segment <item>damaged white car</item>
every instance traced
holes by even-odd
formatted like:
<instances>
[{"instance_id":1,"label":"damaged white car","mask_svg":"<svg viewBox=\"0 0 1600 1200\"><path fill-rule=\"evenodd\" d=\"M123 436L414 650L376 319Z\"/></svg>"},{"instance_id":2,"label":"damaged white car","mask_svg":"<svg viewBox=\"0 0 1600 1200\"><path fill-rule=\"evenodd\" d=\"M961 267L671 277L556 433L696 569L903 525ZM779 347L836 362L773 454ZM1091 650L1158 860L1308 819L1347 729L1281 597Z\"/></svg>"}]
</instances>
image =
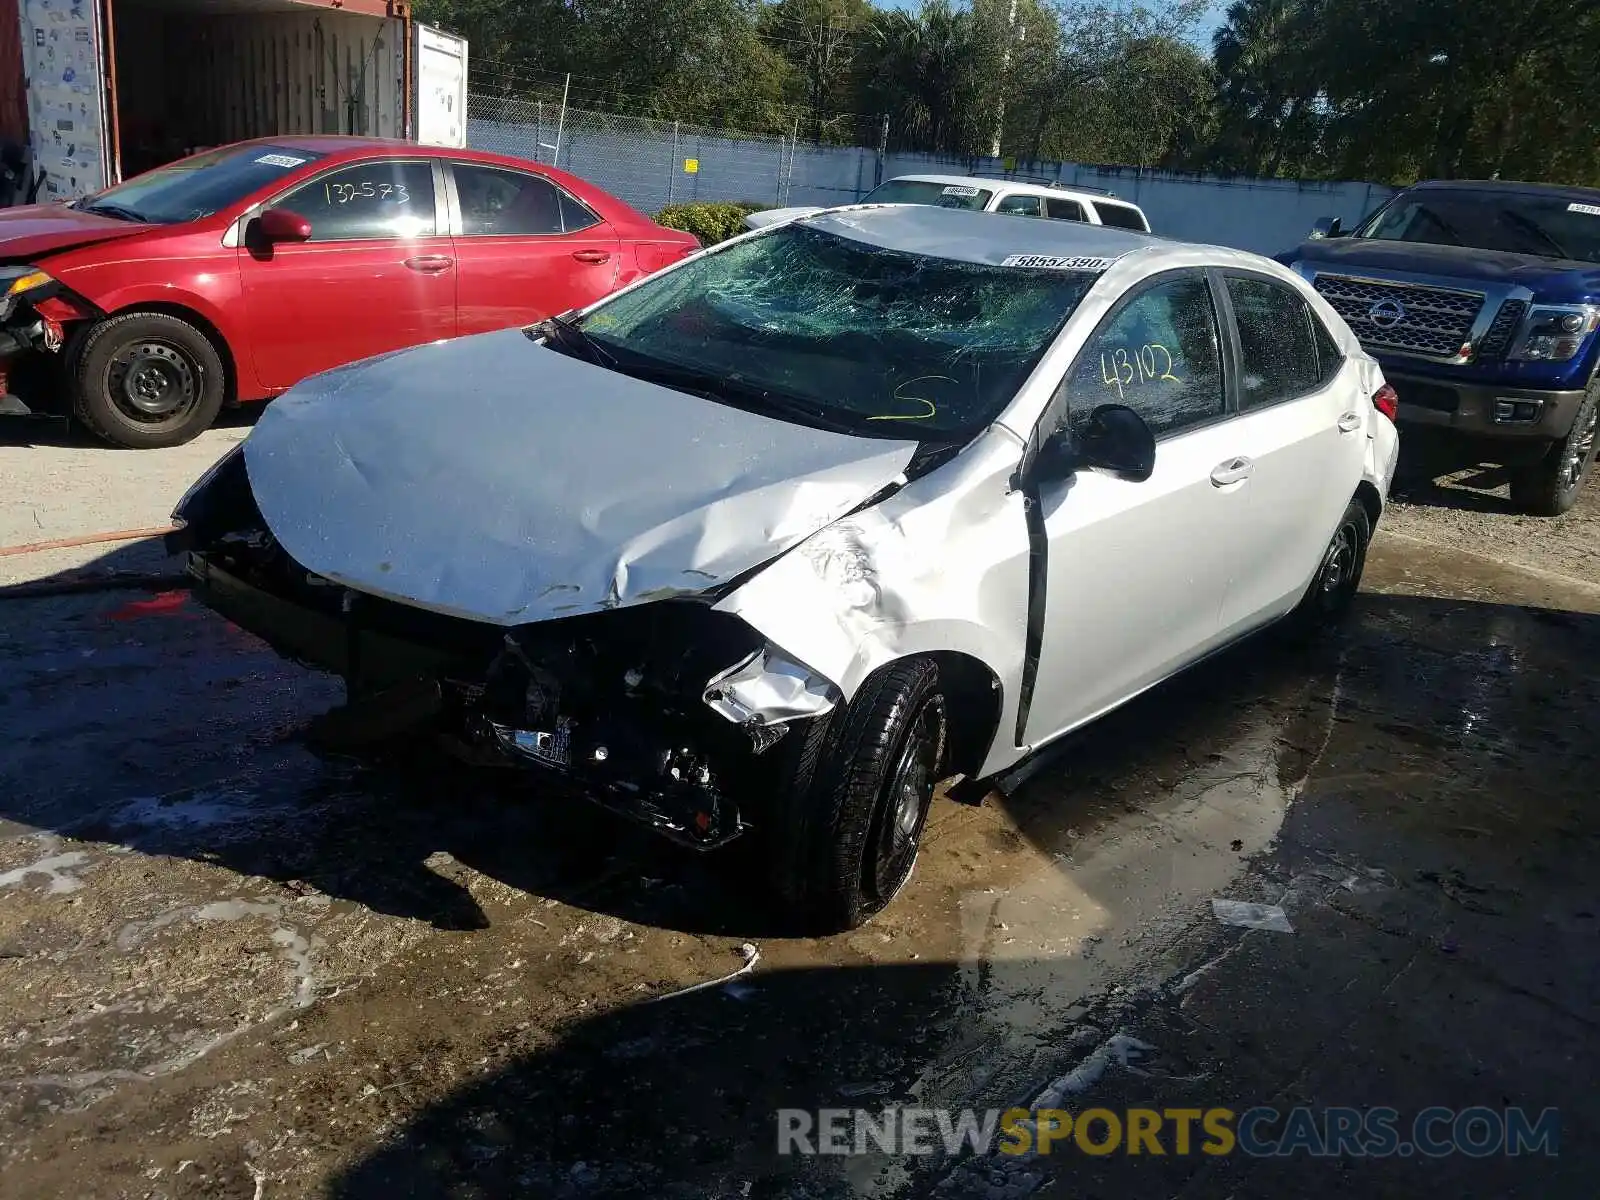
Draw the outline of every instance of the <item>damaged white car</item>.
<instances>
[{"instance_id":1,"label":"damaged white car","mask_svg":"<svg viewBox=\"0 0 1600 1200\"><path fill-rule=\"evenodd\" d=\"M1396 460L1391 391L1338 315L1297 276L1261 257L1097 227L905 205L831 211L724 243L565 319L406 350L311 378L272 404L245 443L194 486L175 514L198 596L290 657L345 676L352 706L428 722L503 759L567 777L590 797L702 850L758 837L784 901L816 925L853 927L887 904L910 875L936 783L954 775L981 782L1226 644L1291 613L1311 624L1336 618L1355 591Z\"/></svg>"}]
</instances>

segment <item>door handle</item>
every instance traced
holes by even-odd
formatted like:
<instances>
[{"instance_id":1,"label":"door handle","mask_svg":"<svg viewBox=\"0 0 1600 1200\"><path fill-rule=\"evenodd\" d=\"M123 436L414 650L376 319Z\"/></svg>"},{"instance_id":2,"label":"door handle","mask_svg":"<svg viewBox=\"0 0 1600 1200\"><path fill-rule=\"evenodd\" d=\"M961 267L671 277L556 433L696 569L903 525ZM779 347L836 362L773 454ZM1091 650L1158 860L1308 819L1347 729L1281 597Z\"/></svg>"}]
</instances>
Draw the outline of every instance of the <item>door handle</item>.
<instances>
[{"instance_id":1,"label":"door handle","mask_svg":"<svg viewBox=\"0 0 1600 1200\"><path fill-rule=\"evenodd\" d=\"M579 262L589 264L602 264L610 261L611 255L608 251L590 249L573 251L572 257Z\"/></svg>"},{"instance_id":2,"label":"door handle","mask_svg":"<svg viewBox=\"0 0 1600 1200\"><path fill-rule=\"evenodd\" d=\"M1250 458L1240 456L1227 460L1213 468L1210 474L1210 480L1216 487L1225 487L1243 481L1253 475L1254 463Z\"/></svg>"},{"instance_id":3,"label":"door handle","mask_svg":"<svg viewBox=\"0 0 1600 1200\"><path fill-rule=\"evenodd\" d=\"M453 259L446 255L435 254L416 256L406 259L403 264L409 269L424 273L437 273L449 269L453 264Z\"/></svg>"},{"instance_id":4,"label":"door handle","mask_svg":"<svg viewBox=\"0 0 1600 1200\"><path fill-rule=\"evenodd\" d=\"M1353 432L1359 429L1363 423L1359 414L1354 412L1346 412L1339 417L1337 425L1340 431L1346 433Z\"/></svg>"}]
</instances>

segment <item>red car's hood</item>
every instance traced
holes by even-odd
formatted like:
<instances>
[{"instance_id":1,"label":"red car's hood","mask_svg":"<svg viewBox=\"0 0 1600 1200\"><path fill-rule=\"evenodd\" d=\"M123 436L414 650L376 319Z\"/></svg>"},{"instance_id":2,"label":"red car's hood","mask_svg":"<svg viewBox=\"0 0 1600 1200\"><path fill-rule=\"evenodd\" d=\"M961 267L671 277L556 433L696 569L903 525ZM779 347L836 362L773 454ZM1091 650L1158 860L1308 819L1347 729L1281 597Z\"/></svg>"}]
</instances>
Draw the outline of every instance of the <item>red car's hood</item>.
<instances>
[{"instance_id":1,"label":"red car's hood","mask_svg":"<svg viewBox=\"0 0 1600 1200\"><path fill-rule=\"evenodd\" d=\"M94 243L128 236L152 228L149 224L130 222L79 211L57 204L0 209L0 261L28 262L47 254Z\"/></svg>"}]
</instances>

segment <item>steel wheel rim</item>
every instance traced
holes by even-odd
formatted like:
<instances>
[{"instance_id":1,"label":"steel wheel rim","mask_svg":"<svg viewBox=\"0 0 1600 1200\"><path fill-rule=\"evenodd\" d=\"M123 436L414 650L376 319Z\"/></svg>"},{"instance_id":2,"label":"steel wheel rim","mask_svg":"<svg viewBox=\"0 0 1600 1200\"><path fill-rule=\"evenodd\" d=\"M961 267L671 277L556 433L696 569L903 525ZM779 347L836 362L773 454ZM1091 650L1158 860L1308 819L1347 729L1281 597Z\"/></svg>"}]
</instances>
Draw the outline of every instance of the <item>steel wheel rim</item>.
<instances>
[{"instance_id":1,"label":"steel wheel rim","mask_svg":"<svg viewBox=\"0 0 1600 1200\"><path fill-rule=\"evenodd\" d=\"M1324 561L1322 573L1322 592L1326 595L1336 594L1353 577L1356 551L1356 530L1351 522L1343 522L1335 534Z\"/></svg>"},{"instance_id":2,"label":"steel wheel rim","mask_svg":"<svg viewBox=\"0 0 1600 1200\"><path fill-rule=\"evenodd\" d=\"M165 341L147 339L126 344L112 355L106 374L106 390L119 413L140 424L160 425L182 420L199 405L201 394L198 368L181 349Z\"/></svg>"},{"instance_id":3,"label":"steel wheel rim","mask_svg":"<svg viewBox=\"0 0 1600 1200\"><path fill-rule=\"evenodd\" d=\"M937 781L945 734L943 706L937 696L927 698L912 719L894 769L881 793L872 841L869 880L876 899L887 902L910 875Z\"/></svg>"},{"instance_id":4,"label":"steel wheel rim","mask_svg":"<svg viewBox=\"0 0 1600 1200\"><path fill-rule=\"evenodd\" d=\"M1594 453L1597 427L1600 423L1600 405L1589 411L1587 421L1575 434L1568 448L1563 464L1563 488L1569 490L1580 482Z\"/></svg>"}]
</instances>

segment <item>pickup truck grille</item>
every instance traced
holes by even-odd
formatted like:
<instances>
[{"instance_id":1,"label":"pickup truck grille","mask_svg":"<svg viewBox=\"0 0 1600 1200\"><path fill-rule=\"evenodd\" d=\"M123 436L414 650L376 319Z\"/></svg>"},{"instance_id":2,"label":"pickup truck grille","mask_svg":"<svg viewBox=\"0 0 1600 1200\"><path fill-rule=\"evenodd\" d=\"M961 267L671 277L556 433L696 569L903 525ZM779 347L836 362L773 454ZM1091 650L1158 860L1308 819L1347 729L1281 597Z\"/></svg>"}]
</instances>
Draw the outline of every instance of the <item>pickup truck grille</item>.
<instances>
[{"instance_id":1,"label":"pickup truck grille","mask_svg":"<svg viewBox=\"0 0 1600 1200\"><path fill-rule=\"evenodd\" d=\"M1479 345L1479 359L1492 360L1501 358L1507 349L1528 308L1527 301L1513 299L1505 301Z\"/></svg>"},{"instance_id":2,"label":"pickup truck grille","mask_svg":"<svg viewBox=\"0 0 1600 1200\"><path fill-rule=\"evenodd\" d=\"M1455 358L1470 339L1471 330L1485 302L1485 294L1362 279L1339 275L1317 274L1313 285L1346 321L1365 347L1439 358Z\"/></svg>"}]
</instances>

